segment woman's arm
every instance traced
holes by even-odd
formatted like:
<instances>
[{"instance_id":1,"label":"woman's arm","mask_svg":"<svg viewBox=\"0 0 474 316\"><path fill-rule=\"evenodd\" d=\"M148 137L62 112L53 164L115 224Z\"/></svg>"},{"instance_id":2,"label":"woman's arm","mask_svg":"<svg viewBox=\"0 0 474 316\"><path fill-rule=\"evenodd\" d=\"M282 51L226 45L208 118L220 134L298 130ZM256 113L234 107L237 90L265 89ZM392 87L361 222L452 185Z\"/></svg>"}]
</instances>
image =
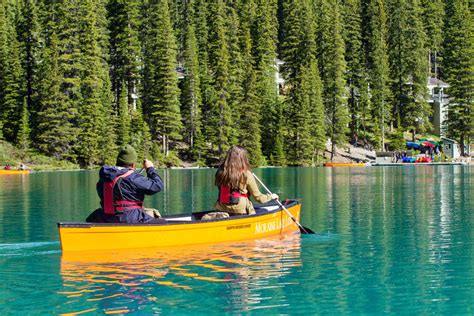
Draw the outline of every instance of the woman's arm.
<instances>
[{"instance_id":1,"label":"woman's arm","mask_svg":"<svg viewBox=\"0 0 474 316\"><path fill-rule=\"evenodd\" d=\"M247 188L247 189L250 195L254 198L256 202L261 203L265 203L271 200L272 199L272 195L268 194L262 194L259 190L258 186L253 176L251 171L247 171L246 174L247 182L246 180Z\"/></svg>"}]
</instances>

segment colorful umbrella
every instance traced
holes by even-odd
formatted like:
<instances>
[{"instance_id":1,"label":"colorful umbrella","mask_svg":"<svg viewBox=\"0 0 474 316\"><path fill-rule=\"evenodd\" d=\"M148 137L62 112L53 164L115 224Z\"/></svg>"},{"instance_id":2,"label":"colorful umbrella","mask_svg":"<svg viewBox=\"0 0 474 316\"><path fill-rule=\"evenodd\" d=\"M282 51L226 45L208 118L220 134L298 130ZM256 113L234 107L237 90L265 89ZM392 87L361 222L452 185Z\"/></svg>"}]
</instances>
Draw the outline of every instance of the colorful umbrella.
<instances>
[{"instance_id":1,"label":"colorful umbrella","mask_svg":"<svg viewBox=\"0 0 474 316\"><path fill-rule=\"evenodd\" d=\"M426 147L430 147L432 148L436 147L436 145L428 141L424 141L426 142L422 142L421 144Z\"/></svg>"}]
</instances>

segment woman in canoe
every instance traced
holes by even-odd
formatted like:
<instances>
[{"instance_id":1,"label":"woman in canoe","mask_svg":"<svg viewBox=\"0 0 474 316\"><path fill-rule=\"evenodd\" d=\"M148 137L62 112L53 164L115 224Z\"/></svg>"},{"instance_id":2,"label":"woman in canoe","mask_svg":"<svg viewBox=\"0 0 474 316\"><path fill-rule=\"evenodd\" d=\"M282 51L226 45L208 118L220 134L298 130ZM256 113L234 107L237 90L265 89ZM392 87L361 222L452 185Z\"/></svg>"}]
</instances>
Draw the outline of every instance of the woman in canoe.
<instances>
[{"instance_id":1,"label":"woman in canoe","mask_svg":"<svg viewBox=\"0 0 474 316\"><path fill-rule=\"evenodd\" d=\"M217 210L229 213L231 215L247 215L255 214L254 208L250 200L250 195L256 201L260 203L265 203L273 199L278 199L278 195L274 194L262 194L259 190L250 168L246 150L239 146L233 146L227 153L225 158L219 167L215 177L215 183L219 190L219 196L215 206Z\"/></svg>"}]
</instances>

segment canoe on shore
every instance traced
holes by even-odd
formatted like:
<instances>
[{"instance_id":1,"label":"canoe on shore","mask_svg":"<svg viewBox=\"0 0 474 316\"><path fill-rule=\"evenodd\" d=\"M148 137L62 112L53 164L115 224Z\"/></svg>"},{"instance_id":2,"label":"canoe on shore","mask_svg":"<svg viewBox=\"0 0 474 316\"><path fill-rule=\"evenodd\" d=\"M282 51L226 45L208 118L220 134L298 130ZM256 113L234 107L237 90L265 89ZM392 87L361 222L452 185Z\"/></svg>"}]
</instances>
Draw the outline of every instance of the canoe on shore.
<instances>
[{"instance_id":1,"label":"canoe on shore","mask_svg":"<svg viewBox=\"0 0 474 316\"><path fill-rule=\"evenodd\" d=\"M326 167L358 167L367 166L367 164L365 163L324 163L323 165Z\"/></svg>"},{"instance_id":2,"label":"canoe on shore","mask_svg":"<svg viewBox=\"0 0 474 316\"><path fill-rule=\"evenodd\" d=\"M0 170L0 175L12 175L25 174L29 174L30 172L30 170L2 170L4 169Z\"/></svg>"},{"instance_id":3,"label":"canoe on shore","mask_svg":"<svg viewBox=\"0 0 474 316\"><path fill-rule=\"evenodd\" d=\"M127 224L105 223L58 223L61 246L63 252L74 251L94 251L99 250L167 247L214 243L262 238L280 234L298 232L299 228L282 208L273 202L261 205L256 205L256 215L233 216L228 218L211 220L200 220L204 215L212 211L199 212L190 214L185 214L162 217L168 221L164 224ZM285 206L295 219L299 222L301 205L298 201L290 200Z\"/></svg>"}]
</instances>

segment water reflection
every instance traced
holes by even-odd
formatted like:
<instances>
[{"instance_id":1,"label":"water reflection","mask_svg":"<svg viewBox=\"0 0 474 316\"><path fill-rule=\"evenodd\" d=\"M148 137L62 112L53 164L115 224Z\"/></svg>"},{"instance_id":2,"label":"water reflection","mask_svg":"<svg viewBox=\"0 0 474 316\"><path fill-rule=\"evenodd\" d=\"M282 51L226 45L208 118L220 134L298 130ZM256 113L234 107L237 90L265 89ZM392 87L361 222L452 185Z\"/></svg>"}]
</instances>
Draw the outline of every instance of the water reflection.
<instances>
[{"instance_id":1,"label":"water reflection","mask_svg":"<svg viewBox=\"0 0 474 316\"><path fill-rule=\"evenodd\" d=\"M142 312L160 312L183 308L180 304L187 304L186 309L190 311L194 309L202 311L207 305L211 308L216 306L216 300L221 302L230 311L246 312L256 308L265 308L265 301L268 296L267 290L271 288L273 292L278 291L278 287L283 287L286 283L278 279L283 278L301 264L300 252L301 242L299 233L258 240L227 244L167 249L149 249L138 251L119 251L104 253L66 253L62 255L60 272L63 282L63 289L57 293L67 298L65 302L60 308L60 312L74 313L88 311L111 313ZM278 304L288 304L285 294L281 292ZM200 294L204 295L202 300L195 300ZM204 298L209 297L209 303Z\"/></svg>"},{"instance_id":2,"label":"water reflection","mask_svg":"<svg viewBox=\"0 0 474 316\"><path fill-rule=\"evenodd\" d=\"M440 314L473 315L472 292L474 285L474 186L473 167L451 166L405 166L401 167L353 168L269 168L254 170L267 186L284 198L302 198L302 224L325 236L303 236L301 241L258 241L198 248L109 254L100 256L90 254L73 257L66 255L61 260L56 221L81 221L99 204L95 187L97 171L35 173L24 177L0 177L0 277L0 310L7 314L35 313L52 314L89 311L93 314L130 312L138 314L165 313L251 313L263 307L263 313L291 315L308 313L317 315L364 314L376 315L394 311L398 314ZM168 184L167 190L145 200L147 205L158 208L167 215L211 208L216 198L216 188L213 183L215 169L193 170L158 170Z\"/></svg>"}]
</instances>

